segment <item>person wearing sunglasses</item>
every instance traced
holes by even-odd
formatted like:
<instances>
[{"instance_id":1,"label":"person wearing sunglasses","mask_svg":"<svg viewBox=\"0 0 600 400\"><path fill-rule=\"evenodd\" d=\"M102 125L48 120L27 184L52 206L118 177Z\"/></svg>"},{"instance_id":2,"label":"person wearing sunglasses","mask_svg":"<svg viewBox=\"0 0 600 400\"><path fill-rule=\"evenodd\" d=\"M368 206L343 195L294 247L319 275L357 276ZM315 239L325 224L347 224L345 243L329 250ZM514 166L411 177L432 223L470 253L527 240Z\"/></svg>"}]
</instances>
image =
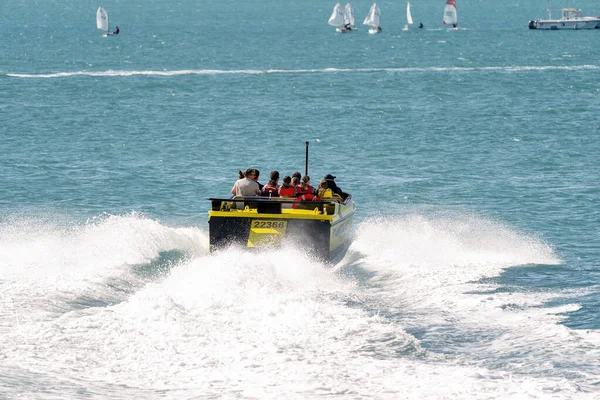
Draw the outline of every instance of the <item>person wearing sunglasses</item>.
<instances>
[{"instance_id":1,"label":"person wearing sunglasses","mask_svg":"<svg viewBox=\"0 0 600 400\"><path fill-rule=\"evenodd\" d=\"M240 179L237 180L231 190L232 195L237 196L244 196L242 197L260 195L259 184L255 181L256 173L256 169L248 168L243 174L240 170L239 173Z\"/></svg>"}]
</instances>

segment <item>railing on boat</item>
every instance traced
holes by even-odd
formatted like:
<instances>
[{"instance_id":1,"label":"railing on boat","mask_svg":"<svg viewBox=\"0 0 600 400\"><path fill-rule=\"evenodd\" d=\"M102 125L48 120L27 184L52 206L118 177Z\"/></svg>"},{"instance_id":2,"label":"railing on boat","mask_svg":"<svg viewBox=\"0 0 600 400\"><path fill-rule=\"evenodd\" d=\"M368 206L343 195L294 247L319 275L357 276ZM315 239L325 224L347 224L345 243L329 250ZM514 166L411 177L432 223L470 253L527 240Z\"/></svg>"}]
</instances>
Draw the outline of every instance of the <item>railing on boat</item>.
<instances>
[{"instance_id":1,"label":"railing on boat","mask_svg":"<svg viewBox=\"0 0 600 400\"><path fill-rule=\"evenodd\" d=\"M283 209L294 209L311 210L318 209L319 211L330 215L336 213L338 207L343 204L348 204L352 197L348 194L343 203L330 199L310 200L299 200L292 198L269 197L257 196L237 196L230 198L208 198L207 200L211 201L212 211L216 211L247 210L255 210L260 214L281 214Z\"/></svg>"}]
</instances>

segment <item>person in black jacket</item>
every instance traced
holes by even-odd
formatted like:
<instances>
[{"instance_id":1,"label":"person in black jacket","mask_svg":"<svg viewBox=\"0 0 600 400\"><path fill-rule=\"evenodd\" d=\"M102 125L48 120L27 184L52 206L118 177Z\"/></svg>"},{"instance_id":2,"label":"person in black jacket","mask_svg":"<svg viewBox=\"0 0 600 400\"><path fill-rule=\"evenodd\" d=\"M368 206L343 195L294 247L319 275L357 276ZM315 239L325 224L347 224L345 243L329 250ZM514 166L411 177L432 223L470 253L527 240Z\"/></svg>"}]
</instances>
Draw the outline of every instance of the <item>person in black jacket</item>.
<instances>
[{"instance_id":1,"label":"person in black jacket","mask_svg":"<svg viewBox=\"0 0 600 400\"><path fill-rule=\"evenodd\" d=\"M339 195L344 199L348 196L344 194L344 193L341 188L338 187L335 181L336 176L330 175L332 174L326 174L323 179L327 182L328 186L328 188L332 190L333 193L337 193Z\"/></svg>"}]
</instances>

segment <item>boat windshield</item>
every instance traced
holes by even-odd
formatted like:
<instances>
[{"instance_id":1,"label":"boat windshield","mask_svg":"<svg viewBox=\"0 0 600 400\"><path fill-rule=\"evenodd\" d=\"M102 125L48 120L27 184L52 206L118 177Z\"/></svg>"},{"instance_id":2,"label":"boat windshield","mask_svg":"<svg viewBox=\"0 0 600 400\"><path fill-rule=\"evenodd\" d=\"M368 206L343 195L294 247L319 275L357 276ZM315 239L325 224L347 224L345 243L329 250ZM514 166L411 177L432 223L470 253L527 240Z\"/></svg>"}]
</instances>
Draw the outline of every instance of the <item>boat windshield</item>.
<instances>
[{"instance_id":1,"label":"boat windshield","mask_svg":"<svg viewBox=\"0 0 600 400\"><path fill-rule=\"evenodd\" d=\"M579 18L583 16L583 15L580 9L572 8L567 8L562 10L562 18L565 19Z\"/></svg>"}]
</instances>

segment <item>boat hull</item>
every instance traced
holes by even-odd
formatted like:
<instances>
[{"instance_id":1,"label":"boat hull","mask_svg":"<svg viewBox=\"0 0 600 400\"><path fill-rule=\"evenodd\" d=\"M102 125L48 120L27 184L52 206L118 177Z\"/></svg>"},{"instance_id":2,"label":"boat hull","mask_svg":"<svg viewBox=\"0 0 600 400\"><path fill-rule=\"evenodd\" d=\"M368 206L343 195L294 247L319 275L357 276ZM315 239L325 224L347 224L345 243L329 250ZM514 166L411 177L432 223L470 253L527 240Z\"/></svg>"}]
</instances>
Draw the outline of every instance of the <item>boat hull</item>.
<instances>
[{"instance_id":1,"label":"boat hull","mask_svg":"<svg viewBox=\"0 0 600 400\"><path fill-rule=\"evenodd\" d=\"M209 213L209 243L211 252L232 246L261 250L286 247L297 248L321 260L334 262L342 257L351 241L351 229L355 207L350 197L342 204L324 204L316 202L312 205L303 204L303 208L293 208L292 202L269 199L249 199L238 209L229 209L230 202L219 199L213 199L213 208Z\"/></svg>"},{"instance_id":2,"label":"boat hull","mask_svg":"<svg viewBox=\"0 0 600 400\"><path fill-rule=\"evenodd\" d=\"M531 21L529 25L529 29L546 30L579 30L600 29L600 19L573 19L571 20L539 20Z\"/></svg>"}]
</instances>

